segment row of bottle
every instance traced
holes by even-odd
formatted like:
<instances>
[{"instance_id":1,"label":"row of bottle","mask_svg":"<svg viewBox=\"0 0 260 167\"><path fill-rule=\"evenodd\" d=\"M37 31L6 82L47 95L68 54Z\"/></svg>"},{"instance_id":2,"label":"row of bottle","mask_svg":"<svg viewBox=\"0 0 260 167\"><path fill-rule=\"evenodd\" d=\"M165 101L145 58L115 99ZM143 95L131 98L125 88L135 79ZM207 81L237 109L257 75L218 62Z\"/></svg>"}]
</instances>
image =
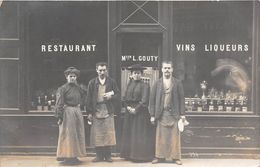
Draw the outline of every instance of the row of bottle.
<instances>
[{"instance_id":1,"label":"row of bottle","mask_svg":"<svg viewBox=\"0 0 260 167\"><path fill-rule=\"evenodd\" d=\"M56 98L54 94L53 94L50 96L45 95L41 96L37 96L35 100L33 101L32 102L32 107L34 110L41 111L49 111L53 110L56 102Z\"/></svg>"},{"instance_id":2,"label":"row of bottle","mask_svg":"<svg viewBox=\"0 0 260 167\"><path fill-rule=\"evenodd\" d=\"M226 112L247 112L248 110L248 102L247 98L243 99L244 100L236 99L213 99L207 98L203 99L197 98L185 98L185 103L186 111L196 111L200 112L204 111L208 111L213 112L211 111Z\"/></svg>"}]
</instances>

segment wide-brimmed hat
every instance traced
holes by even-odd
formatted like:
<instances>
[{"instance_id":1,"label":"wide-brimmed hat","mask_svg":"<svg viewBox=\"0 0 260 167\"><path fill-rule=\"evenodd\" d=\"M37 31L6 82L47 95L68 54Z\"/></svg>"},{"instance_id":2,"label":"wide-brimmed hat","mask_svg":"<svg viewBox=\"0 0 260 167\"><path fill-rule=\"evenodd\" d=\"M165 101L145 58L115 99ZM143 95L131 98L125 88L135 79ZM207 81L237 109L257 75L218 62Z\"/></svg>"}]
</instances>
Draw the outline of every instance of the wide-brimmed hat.
<instances>
[{"instance_id":1,"label":"wide-brimmed hat","mask_svg":"<svg viewBox=\"0 0 260 167\"><path fill-rule=\"evenodd\" d=\"M146 67L144 67L140 64L135 64L133 65L128 67L127 69L131 71L142 71L146 69Z\"/></svg>"},{"instance_id":2,"label":"wide-brimmed hat","mask_svg":"<svg viewBox=\"0 0 260 167\"><path fill-rule=\"evenodd\" d=\"M67 76L72 73L76 75L78 78L80 75L80 71L74 67L69 67L64 71L64 75Z\"/></svg>"}]
</instances>

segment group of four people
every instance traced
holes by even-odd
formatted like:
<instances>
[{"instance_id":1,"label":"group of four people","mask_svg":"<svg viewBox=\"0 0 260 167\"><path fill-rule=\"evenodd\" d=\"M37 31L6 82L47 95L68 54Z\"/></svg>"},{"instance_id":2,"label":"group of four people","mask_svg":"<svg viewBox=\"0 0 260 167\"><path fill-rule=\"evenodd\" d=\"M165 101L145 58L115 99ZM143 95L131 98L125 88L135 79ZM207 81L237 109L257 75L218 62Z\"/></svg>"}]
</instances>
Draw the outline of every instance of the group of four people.
<instances>
[{"instance_id":1,"label":"group of four people","mask_svg":"<svg viewBox=\"0 0 260 167\"><path fill-rule=\"evenodd\" d=\"M185 121L184 110L184 97L183 88L181 82L172 76L173 70L173 63L165 60L162 64L162 71L163 75L153 86L150 95L150 89L149 84L143 82L141 78L145 68L138 64L131 66L127 69L131 71L131 78L128 84L124 95L122 98L122 109L124 109L124 120L123 124L120 157L125 159L137 162L149 161L153 160L152 163L157 163L165 161L166 159L170 159L181 166L180 135L177 124L180 119ZM91 162L98 162L103 161L112 162L111 155L111 146L116 145L114 118L116 107L120 103L120 93L115 81L107 75L108 71L108 64L101 62L96 64L96 69L98 76L91 80L88 85L87 90L82 89L77 82L77 78L80 74L80 71L73 67L69 67L64 73L68 83L63 85L57 90L56 99L55 115L58 119L59 129L59 135L57 151L57 160L72 163L78 163L77 157L83 157L86 155L84 122L80 106L83 97L86 96L85 102L88 118L92 123L90 135L90 145L96 148L96 156Z\"/></svg>"}]
</instances>

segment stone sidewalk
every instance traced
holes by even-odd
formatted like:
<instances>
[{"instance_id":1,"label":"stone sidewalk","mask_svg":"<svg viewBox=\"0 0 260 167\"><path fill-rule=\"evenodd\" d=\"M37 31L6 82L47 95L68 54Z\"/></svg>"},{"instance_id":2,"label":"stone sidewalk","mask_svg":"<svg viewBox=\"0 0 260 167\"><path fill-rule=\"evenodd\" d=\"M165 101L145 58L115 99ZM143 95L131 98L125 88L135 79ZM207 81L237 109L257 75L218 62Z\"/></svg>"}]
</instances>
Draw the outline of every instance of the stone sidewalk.
<instances>
[{"instance_id":1,"label":"stone sidewalk","mask_svg":"<svg viewBox=\"0 0 260 167\"><path fill-rule=\"evenodd\" d=\"M53 156L0 156L0 167L57 167L64 166L59 162L57 162L55 157ZM181 167L260 167L260 160L254 159L184 159L182 160L183 164ZM94 157L89 157L85 158L81 158L82 163L76 166L84 167L82 166L99 167L154 167L175 167L180 166L172 163L150 164L152 163L136 163L125 161L122 159L118 158L114 158L114 162L112 163L102 162L96 163L92 163L91 160Z\"/></svg>"}]
</instances>

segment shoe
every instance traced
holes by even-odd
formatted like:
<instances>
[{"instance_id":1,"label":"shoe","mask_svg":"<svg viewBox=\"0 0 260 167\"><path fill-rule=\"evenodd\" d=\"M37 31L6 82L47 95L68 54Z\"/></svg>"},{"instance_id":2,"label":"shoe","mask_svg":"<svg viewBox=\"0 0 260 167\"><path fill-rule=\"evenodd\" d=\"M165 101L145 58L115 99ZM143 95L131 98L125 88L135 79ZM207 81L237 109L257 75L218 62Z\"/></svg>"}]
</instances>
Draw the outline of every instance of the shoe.
<instances>
[{"instance_id":1,"label":"shoe","mask_svg":"<svg viewBox=\"0 0 260 167\"><path fill-rule=\"evenodd\" d=\"M75 158L66 158L64 162L64 165L71 166L75 165L79 165L81 162L79 159Z\"/></svg>"},{"instance_id":2,"label":"shoe","mask_svg":"<svg viewBox=\"0 0 260 167\"><path fill-rule=\"evenodd\" d=\"M97 157L96 157L91 161L95 163L96 162L101 162L103 160L101 158Z\"/></svg>"},{"instance_id":3,"label":"shoe","mask_svg":"<svg viewBox=\"0 0 260 167\"><path fill-rule=\"evenodd\" d=\"M160 158L157 158L153 160L152 163L153 164L161 163L164 162L164 159Z\"/></svg>"},{"instance_id":4,"label":"shoe","mask_svg":"<svg viewBox=\"0 0 260 167\"><path fill-rule=\"evenodd\" d=\"M56 160L59 161L65 161L65 158L59 157L57 157Z\"/></svg>"},{"instance_id":5,"label":"shoe","mask_svg":"<svg viewBox=\"0 0 260 167\"><path fill-rule=\"evenodd\" d=\"M178 165L182 165L182 164L181 160L175 160L175 163Z\"/></svg>"},{"instance_id":6,"label":"shoe","mask_svg":"<svg viewBox=\"0 0 260 167\"><path fill-rule=\"evenodd\" d=\"M106 160L104 161L109 162L113 162L112 158L110 157L104 159Z\"/></svg>"}]
</instances>

